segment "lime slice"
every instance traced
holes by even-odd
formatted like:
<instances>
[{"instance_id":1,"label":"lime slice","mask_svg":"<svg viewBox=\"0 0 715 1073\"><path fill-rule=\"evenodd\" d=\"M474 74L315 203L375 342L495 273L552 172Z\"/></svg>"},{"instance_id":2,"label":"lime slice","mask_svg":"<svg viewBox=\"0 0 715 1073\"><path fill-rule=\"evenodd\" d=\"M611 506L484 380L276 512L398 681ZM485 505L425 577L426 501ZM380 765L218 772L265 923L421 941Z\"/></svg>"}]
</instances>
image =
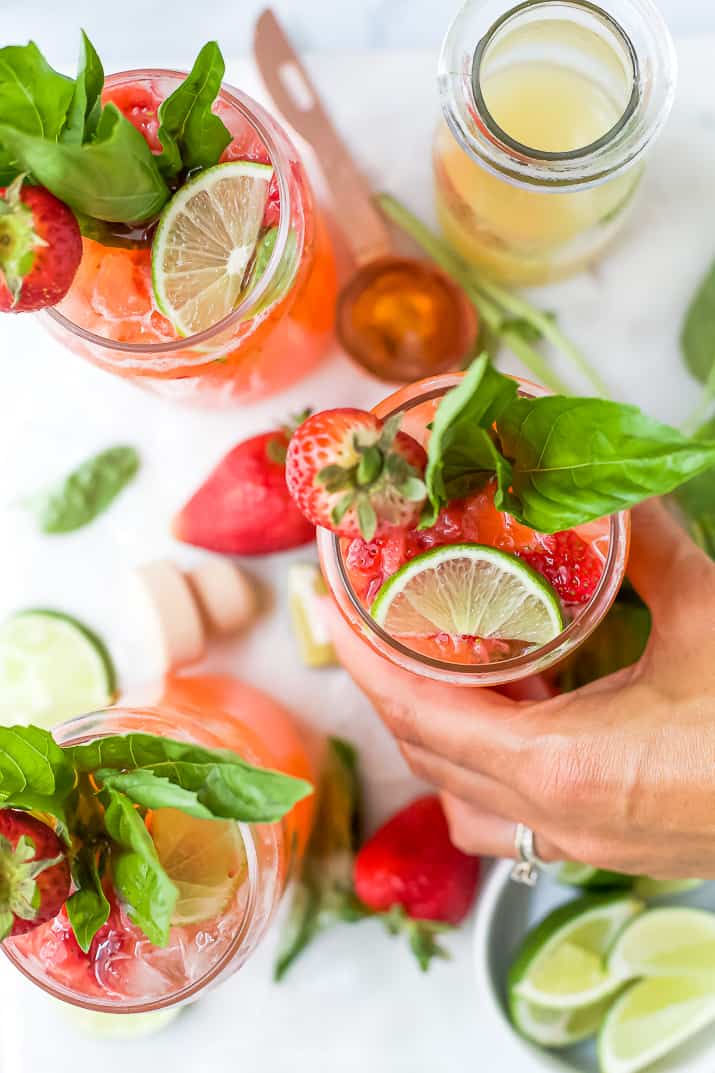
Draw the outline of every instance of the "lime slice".
<instances>
[{"instance_id":1,"label":"lime slice","mask_svg":"<svg viewBox=\"0 0 715 1073\"><path fill-rule=\"evenodd\" d=\"M650 910L624 930L609 953L608 962L609 970L614 976L625 979L641 976L701 975L709 979L715 991L715 914L701 909L685 907L664 907Z\"/></svg>"},{"instance_id":2,"label":"lime slice","mask_svg":"<svg viewBox=\"0 0 715 1073\"><path fill-rule=\"evenodd\" d=\"M613 1000L612 995L595 1004L570 1009L562 1009L541 1007L515 995L509 1007L513 1023L518 1032L532 1042L543 1047L558 1048L570 1046L596 1034L602 1023L605 1015Z\"/></svg>"},{"instance_id":3,"label":"lime slice","mask_svg":"<svg viewBox=\"0 0 715 1073\"><path fill-rule=\"evenodd\" d=\"M394 636L428 637L440 632L455 636L504 639L542 645L556 637L564 629L564 620L557 594L545 579L517 557L494 548L477 544L454 544L433 549L412 559L383 584L370 610L377 623Z\"/></svg>"},{"instance_id":4,"label":"lime slice","mask_svg":"<svg viewBox=\"0 0 715 1073\"><path fill-rule=\"evenodd\" d=\"M658 880L643 876L637 878L633 886L633 895L646 900L666 896L674 896L688 892L704 885L704 880L696 879L674 880Z\"/></svg>"},{"instance_id":5,"label":"lime slice","mask_svg":"<svg viewBox=\"0 0 715 1073\"><path fill-rule=\"evenodd\" d=\"M217 323L233 311L247 286L247 271L254 257L273 171L272 166L246 161L234 161L206 169L179 189L163 211L152 245L152 276L155 299L160 309L181 336L196 334Z\"/></svg>"},{"instance_id":6,"label":"lime slice","mask_svg":"<svg viewBox=\"0 0 715 1073\"><path fill-rule=\"evenodd\" d=\"M597 868L577 862L562 862L549 869L550 873L557 882L567 885L590 889L632 888L634 883L634 877L615 872ZM635 892L639 897L641 892Z\"/></svg>"},{"instance_id":7,"label":"lime slice","mask_svg":"<svg viewBox=\"0 0 715 1073\"><path fill-rule=\"evenodd\" d=\"M327 591L320 570L314 563L296 563L289 567L288 582L289 604L292 622L302 660L306 666L315 668L339 665L329 634L320 614L320 599Z\"/></svg>"},{"instance_id":8,"label":"lime slice","mask_svg":"<svg viewBox=\"0 0 715 1073\"><path fill-rule=\"evenodd\" d=\"M238 825L234 822L195 818L175 809L165 808L154 811L151 821L151 834L160 861L179 893L172 919L173 925L189 925L216 918L228 908L247 873L247 860L243 841Z\"/></svg>"},{"instance_id":9,"label":"lime slice","mask_svg":"<svg viewBox=\"0 0 715 1073\"><path fill-rule=\"evenodd\" d=\"M31 723L48 729L65 719L106 707L115 697L116 677L110 657L101 640L75 619L50 609L19 612L0 626L0 725Z\"/></svg>"},{"instance_id":10,"label":"lime slice","mask_svg":"<svg viewBox=\"0 0 715 1073\"><path fill-rule=\"evenodd\" d=\"M715 990L702 980L679 977L663 977L642 980L636 983L617 999L606 1016L598 1039L598 1050L601 1073L636 1073L670 1052L715 1020Z\"/></svg>"},{"instance_id":11,"label":"lime slice","mask_svg":"<svg viewBox=\"0 0 715 1073\"><path fill-rule=\"evenodd\" d=\"M162 1030L180 1014L181 1010L176 1006L157 1011L135 1014L114 1014L84 1009L61 1002L56 1002L57 1007L71 1024L81 1033L91 1038L109 1040L143 1038Z\"/></svg>"},{"instance_id":12,"label":"lime slice","mask_svg":"<svg viewBox=\"0 0 715 1073\"><path fill-rule=\"evenodd\" d=\"M549 1009L568 1010L600 1002L622 986L623 981L608 971L604 957L612 942L626 924L642 910L644 904L630 897L614 895L601 897L587 896L556 909L528 934L509 972L508 985L510 1006L519 998Z\"/></svg>"}]
</instances>

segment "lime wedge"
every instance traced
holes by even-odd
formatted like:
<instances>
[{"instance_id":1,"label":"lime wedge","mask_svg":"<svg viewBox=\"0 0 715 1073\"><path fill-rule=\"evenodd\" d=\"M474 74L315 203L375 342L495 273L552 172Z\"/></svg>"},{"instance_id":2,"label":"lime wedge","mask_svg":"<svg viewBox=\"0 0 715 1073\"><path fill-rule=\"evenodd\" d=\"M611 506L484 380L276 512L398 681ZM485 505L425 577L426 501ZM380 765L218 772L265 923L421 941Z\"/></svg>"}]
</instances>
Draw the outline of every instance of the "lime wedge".
<instances>
[{"instance_id":1,"label":"lime wedge","mask_svg":"<svg viewBox=\"0 0 715 1073\"><path fill-rule=\"evenodd\" d=\"M311 563L294 563L289 567L288 578L289 605L293 627L302 660L306 666L316 668L337 666L338 662L330 636L322 620L320 612L320 599L327 591L318 566Z\"/></svg>"},{"instance_id":2,"label":"lime wedge","mask_svg":"<svg viewBox=\"0 0 715 1073\"><path fill-rule=\"evenodd\" d=\"M704 880L696 879L674 880L657 880L644 876L636 878L633 888L633 893L637 898L650 899L668 896L674 896L688 892L704 885Z\"/></svg>"},{"instance_id":3,"label":"lime wedge","mask_svg":"<svg viewBox=\"0 0 715 1073\"><path fill-rule=\"evenodd\" d=\"M135 1014L114 1014L84 1009L59 1001L55 1004L67 1020L82 1034L95 1039L111 1040L124 1039L139 1039L153 1034L163 1029L179 1015L181 1011L177 1006L155 1011Z\"/></svg>"},{"instance_id":4,"label":"lime wedge","mask_svg":"<svg viewBox=\"0 0 715 1073\"><path fill-rule=\"evenodd\" d=\"M625 979L641 976L702 976L709 979L715 992L715 914L701 909L685 907L664 907L650 910L624 930L609 953L608 968L614 976Z\"/></svg>"},{"instance_id":5,"label":"lime wedge","mask_svg":"<svg viewBox=\"0 0 715 1073\"><path fill-rule=\"evenodd\" d=\"M173 925L190 925L217 918L227 909L247 873L247 862L243 840L236 822L195 818L175 809L163 808L154 812L151 821L151 835L160 861L179 893L172 919Z\"/></svg>"},{"instance_id":6,"label":"lime wedge","mask_svg":"<svg viewBox=\"0 0 715 1073\"><path fill-rule=\"evenodd\" d=\"M100 639L75 619L52 610L33 610L16 614L0 626L0 724L32 723L48 729L65 719L106 707L115 697L116 676L109 654Z\"/></svg>"},{"instance_id":7,"label":"lime wedge","mask_svg":"<svg viewBox=\"0 0 715 1073\"><path fill-rule=\"evenodd\" d=\"M636 1073L670 1052L715 1020L715 990L702 980L680 977L663 977L642 980L636 983L617 999L606 1016L598 1039L598 1050L601 1073Z\"/></svg>"},{"instance_id":8,"label":"lime wedge","mask_svg":"<svg viewBox=\"0 0 715 1073\"><path fill-rule=\"evenodd\" d=\"M440 632L455 636L504 639L542 645L556 637L564 629L564 620L557 594L545 579L517 557L492 547L475 544L454 544L433 549L412 559L383 584L370 610L377 623L394 636L428 637Z\"/></svg>"},{"instance_id":9,"label":"lime wedge","mask_svg":"<svg viewBox=\"0 0 715 1073\"><path fill-rule=\"evenodd\" d=\"M548 870L556 881L565 885L591 889L633 888L634 883L634 877L611 871L601 869L577 862L562 862ZM646 897L635 890L636 895Z\"/></svg>"},{"instance_id":10,"label":"lime wedge","mask_svg":"<svg viewBox=\"0 0 715 1073\"><path fill-rule=\"evenodd\" d=\"M555 1048L567 1047L596 1034L613 999L611 995L600 1002L582 1007L567 1009L547 1008L536 1005L514 994L510 1007L512 1022L519 1033L532 1042L542 1047Z\"/></svg>"},{"instance_id":11,"label":"lime wedge","mask_svg":"<svg viewBox=\"0 0 715 1073\"><path fill-rule=\"evenodd\" d=\"M623 980L609 972L604 957L612 942L626 924L642 910L644 904L630 897L615 895L602 897L585 896L555 910L527 935L509 973L508 986L510 1007L518 999L524 999L535 1005L551 1009L568 1010L601 1002L621 987Z\"/></svg>"},{"instance_id":12,"label":"lime wedge","mask_svg":"<svg viewBox=\"0 0 715 1073\"><path fill-rule=\"evenodd\" d=\"M271 166L247 161L234 161L204 170L178 190L163 211L152 245L152 276L155 299L160 310L182 336L196 334L217 323L233 311L248 285L247 273L256 249L273 170Z\"/></svg>"}]
</instances>

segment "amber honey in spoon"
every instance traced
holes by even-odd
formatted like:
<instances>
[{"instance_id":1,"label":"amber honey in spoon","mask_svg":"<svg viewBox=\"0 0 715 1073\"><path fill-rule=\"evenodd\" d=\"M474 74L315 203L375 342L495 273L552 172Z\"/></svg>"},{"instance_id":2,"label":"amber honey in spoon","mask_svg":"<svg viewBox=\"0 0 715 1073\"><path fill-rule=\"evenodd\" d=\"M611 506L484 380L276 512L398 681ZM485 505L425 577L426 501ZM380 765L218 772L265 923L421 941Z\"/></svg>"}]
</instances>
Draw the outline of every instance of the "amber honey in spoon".
<instances>
[{"instance_id":1,"label":"amber honey in spoon","mask_svg":"<svg viewBox=\"0 0 715 1073\"><path fill-rule=\"evenodd\" d=\"M371 201L371 190L328 115L313 84L272 11L266 9L255 24L254 55L264 81L277 107L296 131L312 145L331 194L336 217L351 255L353 273L338 298L336 330L339 340L351 357L372 374L387 381L405 382L460 367L474 348L477 331L476 311L460 287L432 263L396 255L386 223Z\"/></svg>"}]
</instances>

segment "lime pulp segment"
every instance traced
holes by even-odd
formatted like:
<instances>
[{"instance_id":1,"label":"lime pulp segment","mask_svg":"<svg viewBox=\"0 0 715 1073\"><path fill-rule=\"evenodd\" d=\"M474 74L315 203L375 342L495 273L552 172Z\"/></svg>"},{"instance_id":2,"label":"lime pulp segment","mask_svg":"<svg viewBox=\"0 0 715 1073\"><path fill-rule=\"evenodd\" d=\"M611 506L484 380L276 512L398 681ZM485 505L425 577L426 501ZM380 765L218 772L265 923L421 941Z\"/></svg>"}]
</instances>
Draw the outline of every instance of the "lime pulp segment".
<instances>
[{"instance_id":1,"label":"lime pulp segment","mask_svg":"<svg viewBox=\"0 0 715 1073\"><path fill-rule=\"evenodd\" d=\"M609 954L608 965L611 973L623 980L641 976L674 976L700 977L709 981L715 993L715 914L704 910L684 907L653 908L626 927L615 943Z\"/></svg>"},{"instance_id":2,"label":"lime pulp segment","mask_svg":"<svg viewBox=\"0 0 715 1073\"><path fill-rule=\"evenodd\" d=\"M34 610L17 613L0 626L0 724L31 723L49 729L65 719L105 707L114 700L116 680L112 662L101 640L73 618L51 610Z\"/></svg>"},{"instance_id":3,"label":"lime pulp segment","mask_svg":"<svg viewBox=\"0 0 715 1073\"><path fill-rule=\"evenodd\" d=\"M440 633L456 636L502 639L542 645L554 639L564 629L564 620L557 594L545 579L519 558L495 548L477 544L456 544L436 548L413 558L384 583L372 605L371 612L377 623L394 636L428 637Z\"/></svg>"},{"instance_id":4,"label":"lime pulp segment","mask_svg":"<svg viewBox=\"0 0 715 1073\"><path fill-rule=\"evenodd\" d=\"M198 333L218 323L235 309L247 286L247 271L256 251L273 169L268 165L247 161L233 161L206 169L179 189L163 211L152 245L152 279L157 306L182 336Z\"/></svg>"},{"instance_id":5,"label":"lime pulp segment","mask_svg":"<svg viewBox=\"0 0 715 1073\"><path fill-rule=\"evenodd\" d=\"M521 1035L542 1047L559 1048L570 1046L596 1034L613 999L611 995L600 1002L582 1007L562 1009L542 1007L534 1004L514 994L511 1001L510 1012L514 1025Z\"/></svg>"}]
</instances>

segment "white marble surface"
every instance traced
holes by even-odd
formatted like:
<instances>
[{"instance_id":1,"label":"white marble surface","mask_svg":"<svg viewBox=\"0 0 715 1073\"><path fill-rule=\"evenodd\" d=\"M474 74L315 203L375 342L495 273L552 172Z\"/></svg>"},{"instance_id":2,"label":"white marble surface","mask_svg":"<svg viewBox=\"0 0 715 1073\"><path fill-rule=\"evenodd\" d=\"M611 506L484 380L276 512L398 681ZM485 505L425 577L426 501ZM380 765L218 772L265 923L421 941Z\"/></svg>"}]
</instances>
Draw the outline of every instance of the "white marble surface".
<instances>
[{"instance_id":1,"label":"white marble surface","mask_svg":"<svg viewBox=\"0 0 715 1073\"><path fill-rule=\"evenodd\" d=\"M157 668L125 581L131 564L167 554L188 563L200 555L171 542L166 521L222 453L240 439L304 404L372 403L385 392L336 354L315 377L285 395L244 412L212 414L175 408L79 361L48 338L36 318L16 317L1 322L0 459L0 618L23 605L59 606L80 617L106 637L126 687L149 679ZM468 928L449 940L455 957L421 977L401 946L370 924L325 935L280 988L270 984L271 941L242 973L188 1011L165 1033L143 1042L106 1045L83 1040L22 980L0 968L0 1070L4 1073L71 1073L91 1067L107 1073L153 1073L160 1066L177 1073L239 1068L246 1073L365 1073L421 1073L430 1069L502 1071L499 1040L485 1019L472 980ZM617 393L665 419L680 421L694 405L698 392L681 367L677 347L678 326L687 299L713 253L712 192L715 187L715 100L712 83L715 37L681 45L682 76L675 113L653 157L641 199L619 246L597 270L544 292L540 298L599 365ZM317 56L312 68L342 127L376 184L391 189L424 214L430 213L429 140L436 111L433 52ZM357 741L363 753L371 824L415 791L396 750L368 706L341 672L308 672L297 664L285 610L279 598L273 611L245 641L213 652L212 663L273 691L315 723ZM40 538L16 502L103 445L126 440L138 444L146 461L138 480L94 526L69 537ZM290 555L255 563L255 569L279 594ZM239 85L260 93L255 76L244 64L233 63L228 76ZM504 1073L528 1073L521 1062Z\"/></svg>"}]
</instances>

